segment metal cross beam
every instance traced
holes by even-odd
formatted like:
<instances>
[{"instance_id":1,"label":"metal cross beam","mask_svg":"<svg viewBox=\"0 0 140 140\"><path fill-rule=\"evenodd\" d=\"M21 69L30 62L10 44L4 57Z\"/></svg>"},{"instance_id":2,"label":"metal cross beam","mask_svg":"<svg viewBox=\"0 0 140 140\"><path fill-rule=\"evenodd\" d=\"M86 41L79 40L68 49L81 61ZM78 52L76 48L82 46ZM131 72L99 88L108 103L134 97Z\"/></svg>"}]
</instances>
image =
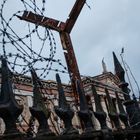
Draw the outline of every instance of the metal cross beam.
<instances>
[{"instance_id":1,"label":"metal cross beam","mask_svg":"<svg viewBox=\"0 0 140 140\"><path fill-rule=\"evenodd\" d=\"M87 0L76 0L76 1L69 15L69 17L66 22L65 31L68 33L70 33L73 27L74 27L74 23L75 24L78 17L86 1Z\"/></svg>"},{"instance_id":2,"label":"metal cross beam","mask_svg":"<svg viewBox=\"0 0 140 140\"><path fill-rule=\"evenodd\" d=\"M45 17L44 16L35 14L31 12L25 11L21 17L19 15L18 17L22 20L24 20L35 24L38 25L55 30L55 31L59 32L64 53L67 65L70 75L71 82L72 84L72 88L75 96L77 97L76 84L76 80L79 80L81 88L82 90L83 88L83 87L80 75L78 66L73 47L70 36L70 33L73 28L80 13L86 1L87 0L76 0L76 1L70 13L68 18L65 23L61 21L56 20L51 18Z\"/></svg>"},{"instance_id":3,"label":"metal cross beam","mask_svg":"<svg viewBox=\"0 0 140 140\"><path fill-rule=\"evenodd\" d=\"M51 18L45 17L41 15L35 14L29 11L24 11L23 15L21 16L17 16L19 19L27 21L35 24L38 25L48 28L55 30L59 32L63 30L64 30L65 26L65 23Z\"/></svg>"}]
</instances>

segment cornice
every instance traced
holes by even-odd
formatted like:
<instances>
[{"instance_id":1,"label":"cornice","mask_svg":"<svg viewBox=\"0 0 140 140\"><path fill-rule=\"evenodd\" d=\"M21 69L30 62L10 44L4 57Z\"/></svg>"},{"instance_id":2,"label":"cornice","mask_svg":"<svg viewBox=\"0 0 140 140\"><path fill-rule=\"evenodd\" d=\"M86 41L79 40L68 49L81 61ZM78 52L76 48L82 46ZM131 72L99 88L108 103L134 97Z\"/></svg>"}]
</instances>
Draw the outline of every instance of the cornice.
<instances>
[{"instance_id":1,"label":"cornice","mask_svg":"<svg viewBox=\"0 0 140 140\"><path fill-rule=\"evenodd\" d=\"M92 77L84 77L82 80L85 90L86 88L91 86L92 84L99 88L103 88L107 87L109 90L116 91L116 90L120 92L121 93L120 89L114 86L112 86L103 82L100 82L104 79L108 78L113 79L113 81L117 86L119 82L119 81L117 77L113 74L110 72L106 72L108 73L103 73L103 74ZM32 81L31 77L27 76L23 76L15 74L13 80L15 85L19 85L18 86L21 90L26 90L31 91L32 89ZM50 90L57 90L57 85L56 81L50 80L41 80L42 83L44 88ZM72 90L71 85L68 85L63 83L63 85L64 91L68 93L72 93ZM22 85L21 88L20 87L20 85ZM25 89L23 88L25 85ZM27 86L28 88L28 89L26 88Z\"/></svg>"}]
</instances>

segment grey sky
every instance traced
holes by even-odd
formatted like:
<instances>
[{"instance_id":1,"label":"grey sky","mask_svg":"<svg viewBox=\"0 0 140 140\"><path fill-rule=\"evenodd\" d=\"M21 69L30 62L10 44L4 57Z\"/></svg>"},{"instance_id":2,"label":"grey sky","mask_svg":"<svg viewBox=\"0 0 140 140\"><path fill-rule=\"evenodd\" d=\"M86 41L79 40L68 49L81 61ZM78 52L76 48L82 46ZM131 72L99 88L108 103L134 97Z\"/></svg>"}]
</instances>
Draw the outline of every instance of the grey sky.
<instances>
[{"instance_id":1,"label":"grey sky","mask_svg":"<svg viewBox=\"0 0 140 140\"><path fill-rule=\"evenodd\" d=\"M71 35L80 71L82 75L88 75L93 76L102 73L102 68L101 63L103 56L107 66L108 71L114 72L113 62L112 55L112 51L116 51L115 52L121 62L120 56L121 48L124 47L124 59L130 67L137 81L140 83L139 77L140 77L139 69L140 69L139 63L140 59L139 55L140 35L140 21L139 17L140 9L140 0L116 0L118 1L112 0L87 0L87 3L91 6L91 10L85 5L81 13L73 30ZM65 10L54 13L54 17L61 18L63 13L67 8L63 7L66 3L65 0L61 0L60 4L62 7L60 8ZM71 4L72 6L73 2L72 0ZM70 7L69 5L68 3L68 7Z\"/></svg>"},{"instance_id":2,"label":"grey sky","mask_svg":"<svg viewBox=\"0 0 140 140\"><path fill-rule=\"evenodd\" d=\"M120 61L120 56L121 48L124 47L125 49L124 59L127 62L136 78L139 84L140 82L140 71L139 73L140 68L139 64L140 60L139 54L140 38L140 21L139 17L140 9L140 0L87 0L87 3L91 6L91 10L85 5L73 29L71 34L72 40L80 71L81 74L84 75L94 76L102 73L102 69L101 62L104 56L105 62L107 66L108 71L114 72L113 61L112 56L112 52L114 50ZM75 1L75 0L60 0L46 0L47 5L46 6L46 16L65 21ZM15 6L18 3L12 1L8 2L11 3L11 6ZM61 51L60 55L58 54L59 57L63 55ZM58 42L59 45L59 40L57 36Z\"/></svg>"},{"instance_id":3,"label":"grey sky","mask_svg":"<svg viewBox=\"0 0 140 140\"><path fill-rule=\"evenodd\" d=\"M79 64L80 70L81 70L81 74L92 75L100 74L102 72L101 61L103 57L104 57L108 70L113 72L114 70L112 56L112 52L114 50L120 61L121 48L124 46L125 50L124 58L130 67L132 71L139 83L140 83L139 77L140 77L139 69L140 69L139 63L140 59L139 55L140 35L139 28L140 30L140 21L139 17L140 9L140 1L136 0L133 1L129 0L104 0L106 1L100 0L96 0L94 1L88 1L91 5L92 10L87 10L86 5L82 12L80 18L79 18L72 35L76 53Z\"/></svg>"}]
</instances>

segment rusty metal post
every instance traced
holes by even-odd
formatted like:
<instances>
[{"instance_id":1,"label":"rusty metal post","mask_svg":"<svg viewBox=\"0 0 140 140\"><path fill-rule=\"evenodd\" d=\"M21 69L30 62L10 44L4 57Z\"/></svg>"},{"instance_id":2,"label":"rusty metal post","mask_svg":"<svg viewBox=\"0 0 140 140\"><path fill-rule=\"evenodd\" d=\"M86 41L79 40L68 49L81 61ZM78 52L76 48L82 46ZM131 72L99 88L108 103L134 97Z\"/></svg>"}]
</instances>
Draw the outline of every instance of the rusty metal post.
<instances>
[{"instance_id":1,"label":"rusty metal post","mask_svg":"<svg viewBox=\"0 0 140 140\"><path fill-rule=\"evenodd\" d=\"M65 53L65 56L66 60L69 70L70 77L73 91L74 95L76 98L76 99L78 98L78 94L76 88L76 80L79 80L81 88L83 88L83 87L79 71L75 55L73 48L73 47L70 36L68 33L64 32L60 32L61 44L62 42L63 49Z\"/></svg>"},{"instance_id":2,"label":"rusty metal post","mask_svg":"<svg viewBox=\"0 0 140 140\"><path fill-rule=\"evenodd\" d=\"M56 113L60 118L61 119L63 120L65 127L64 131L60 134L63 135L68 135L79 134L78 130L75 129L72 124L72 120L74 116L74 112L73 110L67 102L66 99L62 85L61 80L59 76L59 74L56 74L57 85L59 97L59 105L55 107L55 111Z\"/></svg>"},{"instance_id":3,"label":"rusty metal post","mask_svg":"<svg viewBox=\"0 0 140 140\"><path fill-rule=\"evenodd\" d=\"M70 33L73 28L74 24L75 24L78 17L86 1L87 0L76 0L76 1L68 17L68 18L65 23L51 18L45 17L41 16L43 15L38 15L33 13L29 11L24 11L23 15L21 16L17 16L19 19L27 21L32 23L37 24L44 27L49 28L58 32L59 32L63 48L64 51L67 51L65 52L64 53L67 65L69 70L72 87L74 94L77 100L76 86L75 82L77 78L79 80L81 88L83 88L79 71L76 59L73 48L72 41L71 43Z\"/></svg>"},{"instance_id":4,"label":"rusty metal post","mask_svg":"<svg viewBox=\"0 0 140 140\"><path fill-rule=\"evenodd\" d=\"M39 126L37 136L53 136L55 135L49 128L48 122L47 122L50 116L50 112L47 107L46 108L44 101L43 103L43 98L41 94L42 94L41 90L42 86L41 88L41 83L37 76L36 72L35 72L33 68L31 71L33 83L33 107L31 107L29 108L32 115L34 117L38 120Z\"/></svg>"},{"instance_id":5,"label":"rusty metal post","mask_svg":"<svg viewBox=\"0 0 140 140\"><path fill-rule=\"evenodd\" d=\"M2 62L1 75L2 75L1 80L1 84L0 101L0 116L4 121L5 125L5 129L4 134L13 136L11 135L16 136L20 134L21 134L17 128L16 125L16 121L19 116L22 112L23 108L23 106L18 104L16 100L15 101L15 96L13 92L12 83L11 71L9 69L7 65L7 62L5 58L2 58Z\"/></svg>"},{"instance_id":6,"label":"rusty metal post","mask_svg":"<svg viewBox=\"0 0 140 140\"><path fill-rule=\"evenodd\" d=\"M88 106L85 96L83 89L81 88L79 80L76 80L77 91L79 95L80 109L80 111L78 113L79 118L83 121L85 129L84 127L84 131L83 134L86 135L91 134L95 132L94 125L92 121L92 114L89 109Z\"/></svg>"},{"instance_id":7,"label":"rusty metal post","mask_svg":"<svg viewBox=\"0 0 140 140\"><path fill-rule=\"evenodd\" d=\"M102 107L99 95L97 94L96 89L94 85L91 86L93 87L91 87L94 98L96 110L94 113L95 116L98 120L100 124L102 130L103 129L109 129L106 123L106 118L107 116Z\"/></svg>"},{"instance_id":8,"label":"rusty metal post","mask_svg":"<svg viewBox=\"0 0 140 140\"><path fill-rule=\"evenodd\" d=\"M120 99L117 91L115 91L117 102L118 103L119 115L120 120L123 122L126 128L129 128L128 119L128 117L123 107L121 99Z\"/></svg>"},{"instance_id":9,"label":"rusty metal post","mask_svg":"<svg viewBox=\"0 0 140 140\"><path fill-rule=\"evenodd\" d=\"M105 88L105 91L108 102L109 109L109 113L108 114L110 118L113 122L114 123L116 128L117 128L119 131L121 127L120 126L119 117L117 112L113 104L113 102L109 94L109 92L107 88Z\"/></svg>"}]
</instances>

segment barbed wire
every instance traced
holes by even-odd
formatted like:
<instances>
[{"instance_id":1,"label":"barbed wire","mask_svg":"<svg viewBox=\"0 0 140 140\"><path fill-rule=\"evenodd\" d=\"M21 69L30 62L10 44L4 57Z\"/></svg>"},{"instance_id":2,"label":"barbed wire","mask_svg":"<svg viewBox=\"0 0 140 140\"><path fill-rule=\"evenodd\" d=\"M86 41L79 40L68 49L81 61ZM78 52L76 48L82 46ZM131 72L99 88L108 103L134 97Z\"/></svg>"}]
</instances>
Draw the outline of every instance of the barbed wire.
<instances>
[{"instance_id":1,"label":"barbed wire","mask_svg":"<svg viewBox=\"0 0 140 140\"><path fill-rule=\"evenodd\" d=\"M54 59L56 52L56 43L55 38L51 30L46 28L43 28L44 32L42 37L39 32L39 25L35 25L34 28L30 23L26 23L28 24L28 30L26 34L24 36L20 37L20 36L12 27L13 22L17 16L21 14L26 10L34 11L35 13L43 15L45 8L46 1L42 0L42 8L38 7L35 0L29 0L28 2L24 0L20 0L24 8L24 10L18 11L13 13L11 17L7 20L6 19L4 15L4 8L8 0L3 0L0 10L0 15L2 28L0 28L0 36L2 36L2 41L1 39L0 44L2 44L3 51L2 55L7 59L11 68L14 72L18 73L17 68L18 65L20 67L24 66L22 69L22 73L25 74L29 71L29 67L34 66L39 62L42 63L42 61L45 65L41 66L43 67L38 70L42 71L39 76L40 77L46 78L48 74L52 71L64 73L68 73L66 68L59 59ZM33 39L32 39L34 35L36 35L41 45L40 49L37 53L33 48ZM48 57L48 58L43 56L42 53L44 50L47 40L49 43L48 45L50 49L49 51L45 51L50 53ZM11 51L10 54L7 49L10 46L14 47L14 48L17 53L17 55L12 53ZM56 63L60 66L62 70L52 68L53 63ZM22 62L27 64L19 64L17 63L19 59L23 59ZM9 57L12 58L12 63L9 59ZM27 44L27 40L29 41ZM6 54L8 53L11 55Z\"/></svg>"}]
</instances>

